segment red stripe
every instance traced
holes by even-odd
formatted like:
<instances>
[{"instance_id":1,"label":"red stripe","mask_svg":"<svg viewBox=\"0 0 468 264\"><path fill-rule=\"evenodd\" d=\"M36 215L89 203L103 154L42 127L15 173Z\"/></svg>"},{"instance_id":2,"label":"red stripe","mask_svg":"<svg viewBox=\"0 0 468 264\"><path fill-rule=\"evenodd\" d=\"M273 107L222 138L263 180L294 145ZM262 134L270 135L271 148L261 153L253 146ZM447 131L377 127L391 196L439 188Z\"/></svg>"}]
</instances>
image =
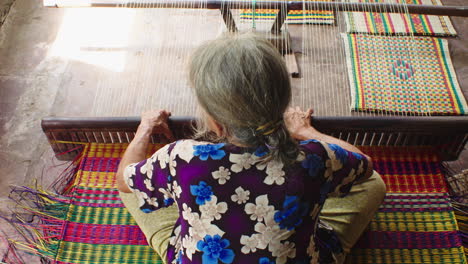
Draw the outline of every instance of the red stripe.
<instances>
[{"instance_id":1,"label":"red stripe","mask_svg":"<svg viewBox=\"0 0 468 264\"><path fill-rule=\"evenodd\" d=\"M355 246L357 248L402 249L422 249L445 248L452 248L461 247L462 243L458 233L458 231L434 232L409 232L387 231L369 231L364 233Z\"/></svg>"},{"instance_id":2,"label":"red stripe","mask_svg":"<svg viewBox=\"0 0 468 264\"><path fill-rule=\"evenodd\" d=\"M105 197L99 197L83 195L76 195L75 198L78 199L90 200L103 201L117 201L121 200L120 197L116 196L118 197L107 196Z\"/></svg>"},{"instance_id":3,"label":"red stripe","mask_svg":"<svg viewBox=\"0 0 468 264\"><path fill-rule=\"evenodd\" d=\"M122 208L126 206L122 203L101 203L89 202L85 202L73 201L72 204L80 206L91 207L100 207L117 208Z\"/></svg>"},{"instance_id":4,"label":"red stripe","mask_svg":"<svg viewBox=\"0 0 468 264\"><path fill-rule=\"evenodd\" d=\"M73 242L92 244L110 244L133 245L147 245L146 239L144 235L138 227L139 226L123 225L110 225L90 224L86 224L73 222L69 222L64 235L64 241Z\"/></svg>"}]
</instances>

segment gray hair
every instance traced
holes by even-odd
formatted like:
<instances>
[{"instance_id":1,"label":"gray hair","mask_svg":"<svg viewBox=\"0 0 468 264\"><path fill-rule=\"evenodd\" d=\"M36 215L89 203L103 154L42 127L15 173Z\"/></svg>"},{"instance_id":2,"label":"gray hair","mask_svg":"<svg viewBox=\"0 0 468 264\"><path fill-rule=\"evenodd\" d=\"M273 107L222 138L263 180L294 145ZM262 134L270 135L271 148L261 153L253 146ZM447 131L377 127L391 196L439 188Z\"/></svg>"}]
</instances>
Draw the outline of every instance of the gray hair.
<instances>
[{"instance_id":1,"label":"gray hair","mask_svg":"<svg viewBox=\"0 0 468 264\"><path fill-rule=\"evenodd\" d=\"M288 71L284 61L276 48L266 39L253 33L248 34L230 34L208 42L196 49L191 58L189 66L189 72L190 80L201 108L222 126L225 134L220 138L209 137L210 140L218 141L226 141L228 137L244 145L254 148L267 146L269 150L266 160L275 159L287 164L293 163L298 154L297 143L290 136L283 122L283 115L290 102L291 96L291 88ZM206 136L210 134L206 124L208 116L202 115L197 126L197 136ZM270 134L257 130L266 124L276 124L269 127Z\"/></svg>"}]
</instances>

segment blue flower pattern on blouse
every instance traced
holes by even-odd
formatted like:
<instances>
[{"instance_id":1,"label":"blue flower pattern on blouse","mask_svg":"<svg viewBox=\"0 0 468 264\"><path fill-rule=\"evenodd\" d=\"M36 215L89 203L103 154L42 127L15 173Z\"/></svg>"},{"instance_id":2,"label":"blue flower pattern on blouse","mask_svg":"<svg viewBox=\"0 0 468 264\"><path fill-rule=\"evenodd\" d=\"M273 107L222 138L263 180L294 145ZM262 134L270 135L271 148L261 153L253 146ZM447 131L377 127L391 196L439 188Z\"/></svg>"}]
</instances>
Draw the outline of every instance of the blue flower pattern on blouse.
<instances>
[{"instance_id":1,"label":"blue flower pattern on blouse","mask_svg":"<svg viewBox=\"0 0 468 264\"><path fill-rule=\"evenodd\" d=\"M209 236L211 235L206 235L203 240L197 241L197 249L203 252L202 259L202 264L217 264L219 259L223 263L228 264L232 263L234 259L235 255L233 249L226 249L230 244L229 240L223 239L219 235Z\"/></svg>"},{"instance_id":2,"label":"blue flower pattern on blouse","mask_svg":"<svg viewBox=\"0 0 468 264\"><path fill-rule=\"evenodd\" d=\"M188 142L183 140L166 148L164 153L160 154L161 159L153 163L152 176L139 170L143 163L135 168L133 175L129 176L129 187L138 190L137 195L141 204L140 208L145 212L152 212L159 207L164 207L176 203L185 209L181 212L179 237L192 239L192 252L182 244L181 249L168 245L168 263L192 263L197 264L240 263L241 253L245 263L273 264L277 261L287 263L308 263L311 257L305 250L311 237L315 237L324 243L316 244L316 252L320 252L320 262L323 254L330 254L342 245L335 243L338 239L332 230L320 238L316 227L305 225L311 221L317 221L317 215L310 215L311 211L317 204L323 205L329 193L350 176L350 170L366 169L368 159L363 155L346 151L337 145L322 143L316 140L309 140L300 142L305 159L286 170L274 163L259 167L254 156L261 157L268 154L268 148L264 146L254 149L242 149L224 144L182 145ZM278 228L284 232L301 234L301 236L293 236L282 239L281 243L289 242L290 252L280 257L280 248L276 249L267 245L268 241L256 247L252 241L253 235L268 231L258 231L253 227L258 224L262 229L267 224L273 228ZM272 195L270 185L262 183L264 177L277 177L285 173L286 184L274 187L284 195ZM330 159L338 160L344 166L324 177L325 170ZM178 168L176 175L170 175L170 158ZM217 178L225 178L230 181L223 185L218 185ZM194 223L204 226L193 226L185 217L192 215ZM249 170L234 171L235 166L245 168L251 165ZM238 221L244 212L250 221ZM149 191L147 179L151 180L154 191ZM338 194L349 192L347 188L339 188ZM169 159L164 167L160 165L169 154ZM166 184L170 184L170 188L161 190ZM248 254L245 248L251 249Z\"/></svg>"},{"instance_id":3,"label":"blue flower pattern on blouse","mask_svg":"<svg viewBox=\"0 0 468 264\"><path fill-rule=\"evenodd\" d=\"M174 203L174 199L172 198L166 198L168 199L164 199L164 204L165 206L169 206L173 204Z\"/></svg>"},{"instance_id":4,"label":"blue flower pattern on blouse","mask_svg":"<svg viewBox=\"0 0 468 264\"><path fill-rule=\"evenodd\" d=\"M196 203L199 205L204 205L206 201L211 201L211 195L213 195L212 188L211 186L207 185L207 183L203 181L199 181L199 185L192 185L190 186L190 190L192 195L196 196Z\"/></svg>"},{"instance_id":5,"label":"blue flower pattern on blouse","mask_svg":"<svg viewBox=\"0 0 468 264\"><path fill-rule=\"evenodd\" d=\"M348 152L338 145L334 144L328 144L331 150L334 151L336 158L344 165L346 165L348 157Z\"/></svg>"},{"instance_id":6,"label":"blue flower pattern on blouse","mask_svg":"<svg viewBox=\"0 0 468 264\"><path fill-rule=\"evenodd\" d=\"M270 261L270 259L266 257L262 257L261 259L260 257L258 264L275 264L275 261Z\"/></svg>"},{"instance_id":7,"label":"blue flower pattern on blouse","mask_svg":"<svg viewBox=\"0 0 468 264\"><path fill-rule=\"evenodd\" d=\"M305 145L312 142L314 143L318 143L319 141L315 139L311 139L307 140L301 141L298 143L301 145Z\"/></svg>"},{"instance_id":8,"label":"blue flower pattern on blouse","mask_svg":"<svg viewBox=\"0 0 468 264\"><path fill-rule=\"evenodd\" d=\"M356 159L361 160L363 159L363 156L360 154L355 152L351 152L351 153Z\"/></svg>"},{"instance_id":9,"label":"blue flower pattern on blouse","mask_svg":"<svg viewBox=\"0 0 468 264\"><path fill-rule=\"evenodd\" d=\"M306 159L302 161L301 165L303 166L301 167L308 169L308 175L314 178L317 176L321 169L322 170L324 167L324 163L321 157L315 154L307 154Z\"/></svg>"},{"instance_id":10,"label":"blue flower pattern on blouse","mask_svg":"<svg viewBox=\"0 0 468 264\"><path fill-rule=\"evenodd\" d=\"M306 215L309 210L309 206L307 202L302 202L298 196L287 196L283 204L283 210L276 212L274 216L274 220L278 223L281 229L291 230L298 226L303 222L302 218Z\"/></svg>"},{"instance_id":11,"label":"blue flower pattern on blouse","mask_svg":"<svg viewBox=\"0 0 468 264\"><path fill-rule=\"evenodd\" d=\"M269 151L267 147L265 146L261 146L259 147L255 150L254 155L258 157L262 157L268 154Z\"/></svg>"},{"instance_id":12,"label":"blue flower pattern on blouse","mask_svg":"<svg viewBox=\"0 0 468 264\"><path fill-rule=\"evenodd\" d=\"M219 143L221 144L217 144L197 145L193 146L194 151L193 155L195 156L199 156L201 160L206 161L210 157L214 160L219 160L223 158L226 154L224 150L220 149L226 144L222 143Z\"/></svg>"},{"instance_id":13,"label":"blue flower pattern on blouse","mask_svg":"<svg viewBox=\"0 0 468 264\"><path fill-rule=\"evenodd\" d=\"M150 213L154 211L155 210L152 210L148 208L142 208L141 210L145 213Z\"/></svg>"},{"instance_id":14,"label":"blue flower pattern on blouse","mask_svg":"<svg viewBox=\"0 0 468 264\"><path fill-rule=\"evenodd\" d=\"M183 263L182 258L182 250L180 250L177 256L177 260L176 258L177 264L182 264Z\"/></svg>"}]
</instances>

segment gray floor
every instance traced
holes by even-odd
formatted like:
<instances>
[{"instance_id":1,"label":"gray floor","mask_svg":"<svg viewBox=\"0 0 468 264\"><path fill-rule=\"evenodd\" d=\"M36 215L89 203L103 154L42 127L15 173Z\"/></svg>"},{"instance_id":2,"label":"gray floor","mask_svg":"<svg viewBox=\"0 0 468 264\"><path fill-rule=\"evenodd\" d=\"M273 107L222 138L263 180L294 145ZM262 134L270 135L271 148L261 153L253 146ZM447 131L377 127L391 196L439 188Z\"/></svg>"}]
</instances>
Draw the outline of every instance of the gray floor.
<instances>
[{"instance_id":1,"label":"gray floor","mask_svg":"<svg viewBox=\"0 0 468 264\"><path fill-rule=\"evenodd\" d=\"M220 15L214 11L205 11L201 19L195 12L177 13L153 12L100 11L111 15L111 19L103 20L103 14L96 11L55 9L43 8L39 0L16 0L10 9L10 0L0 0L0 45L0 211L7 212L9 185L27 184L39 176L46 187L64 167L54 156L40 128L41 117L53 115L71 116L136 115L150 105L163 105L178 115L193 114L193 108L180 106L194 105L193 98L188 93L186 80L182 78L185 60L190 50L205 39L214 37L223 31ZM468 46L465 36L468 32L468 19L455 18L454 23L462 37L451 40L451 51L459 79L466 96L468 80L467 54ZM336 89L346 89L338 83L345 70L332 63L321 61L322 69L320 82ZM331 43L337 39L329 30L316 28L314 32L321 35L324 43ZM166 58L153 47L165 47L168 52L179 52L170 59L154 60L155 55ZM333 55L332 49L319 43L315 52ZM325 114L328 107L318 94L315 105ZM306 107L310 102L301 98L301 93L296 91L295 102ZM290 27L293 40L298 42L301 36L297 27ZM171 89L162 89L152 96L152 83L157 83ZM0 220L0 228L12 235L11 230ZM137 94L133 87L139 87L140 97L130 97L125 94ZM458 162L466 162L468 155L466 150ZM465 0L452 0L446 2L462 5ZM4 242L0 240L0 257L5 249ZM183 43L183 48L174 48L172 43ZM171 23L184 18L184 24ZM295 80L295 87L301 86L300 80ZM145 69L140 68L142 64L152 66ZM126 32L126 38L121 40L122 32ZM148 30L161 35L147 34ZM127 20L133 21L133 25L128 26ZM331 96L340 91L332 91ZM111 87L113 92L106 93ZM167 100L169 94L173 100ZM461 165L468 168L466 163ZM184 40L189 37L190 42Z\"/></svg>"}]
</instances>

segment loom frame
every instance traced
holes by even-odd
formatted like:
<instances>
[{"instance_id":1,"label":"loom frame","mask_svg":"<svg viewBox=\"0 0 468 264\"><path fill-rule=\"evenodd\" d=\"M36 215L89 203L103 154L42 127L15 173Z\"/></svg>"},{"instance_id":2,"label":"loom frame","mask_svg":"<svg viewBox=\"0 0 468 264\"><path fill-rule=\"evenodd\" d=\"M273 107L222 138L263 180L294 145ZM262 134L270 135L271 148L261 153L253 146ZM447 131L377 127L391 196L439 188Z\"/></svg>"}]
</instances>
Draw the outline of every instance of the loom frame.
<instances>
[{"instance_id":1,"label":"loom frame","mask_svg":"<svg viewBox=\"0 0 468 264\"><path fill-rule=\"evenodd\" d=\"M43 0L44 6L49 7L112 7L135 8L173 8L196 9L202 8L205 9L221 9L226 6L232 9L247 9L252 8L252 2L233 0L224 0L192 1L183 0L179 1L151 0L147 0L143 3L123 0L114 0L110 1L102 0L88 0L84 1L74 0ZM439 15L468 17L468 6L446 6L424 5L417 5L411 4L405 5L385 3L360 3L338 2L307 1L308 4L318 10L329 11L376 12L380 12L399 13L403 10L411 14ZM286 6L289 10L302 10L304 1L259 1L255 3L255 8L260 9L281 9Z\"/></svg>"},{"instance_id":2,"label":"loom frame","mask_svg":"<svg viewBox=\"0 0 468 264\"><path fill-rule=\"evenodd\" d=\"M376 117L365 116L359 117L313 117L311 121L318 130L356 145L413 146L431 145L436 147L442 160L453 160L457 158L468 141L468 118L462 117L395 116L391 117L382 116ZM140 121L140 117L46 117L41 122L42 128L58 159L63 160L70 160L76 157L84 143L129 143L133 137ZM147 0L143 3L123 0L43 0L46 7L97 7L150 8L219 9L229 31L237 31L230 9L247 9L252 8L252 2L234 0L182 1L158 0ZM468 6L403 5L384 3L355 3L308 1L307 4L315 9L327 11L362 12L379 12L398 13L402 11L412 14L439 15L468 17ZM272 33L280 32L286 16L284 10L302 10L304 1L259 1L254 4L256 9L278 9L283 12L278 15L271 29ZM196 123L193 117L170 117L169 124L177 139L189 138L192 134L192 128ZM152 143L168 143L167 139L160 135L152 135Z\"/></svg>"},{"instance_id":3,"label":"loom frame","mask_svg":"<svg viewBox=\"0 0 468 264\"><path fill-rule=\"evenodd\" d=\"M468 140L468 119L463 117L365 117L317 117L311 118L312 125L320 131L346 141L354 145L377 146L435 146L442 160L456 160ZM42 129L58 159L63 160L73 160L80 152L83 144L94 142L99 143L128 143L132 140L140 122L140 117L44 117L41 123ZM192 117L169 117L169 125L176 139L182 139L189 138L193 135L192 130L197 121ZM155 134L151 138L152 143L169 143L163 135Z\"/></svg>"}]
</instances>

